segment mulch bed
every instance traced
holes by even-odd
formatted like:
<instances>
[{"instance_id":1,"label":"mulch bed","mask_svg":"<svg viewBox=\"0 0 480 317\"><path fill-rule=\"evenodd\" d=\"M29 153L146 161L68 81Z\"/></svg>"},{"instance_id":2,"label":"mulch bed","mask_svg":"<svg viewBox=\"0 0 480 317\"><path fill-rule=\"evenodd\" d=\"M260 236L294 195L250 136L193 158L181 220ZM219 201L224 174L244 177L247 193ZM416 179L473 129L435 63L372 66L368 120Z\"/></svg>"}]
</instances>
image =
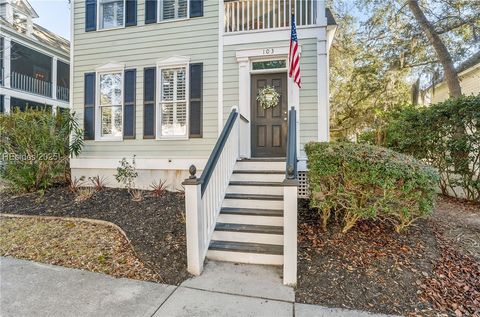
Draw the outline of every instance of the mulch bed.
<instances>
[{"instance_id":1,"label":"mulch bed","mask_svg":"<svg viewBox=\"0 0 480 317\"><path fill-rule=\"evenodd\" d=\"M178 285L189 277L186 267L186 248L184 202L184 196L180 193L165 192L161 197L153 197L151 192L145 191L143 200L138 202L133 201L127 191L122 189L105 189L94 193L92 197L82 201L76 199L76 194L72 193L65 187L55 187L48 190L42 195L35 193L16 196L6 193L0 193L1 213L50 216L75 217L97 219L112 222L124 230L140 260L144 263L161 277L160 281L164 283Z\"/></svg>"},{"instance_id":2,"label":"mulch bed","mask_svg":"<svg viewBox=\"0 0 480 317\"><path fill-rule=\"evenodd\" d=\"M138 258L126 238L117 227L105 224L93 223L89 220L67 220L60 218L40 218L36 216L28 216L16 217L0 216L0 255L30 260L45 263L109 274L116 277L155 281L160 281L160 276L143 264Z\"/></svg>"},{"instance_id":3,"label":"mulch bed","mask_svg":"<svg viewBox=\"0 0 480 317\"><path fill-rule=\"evenodd\" d=\"M345 234L341 234L339 224L332 224L325 233L321 227L319 214L308 208L308 201L301 201L299 211L299 263L298 268L299 276L296 301L329 306L365 310L374 312L415 316L480 316L480 260L471 252L466 252L462 246L457 246L449 233L453 230L462 236L478 234L475 219L472 215L477 210L480 217L480 206L440 196L435 213L429 219L421 220L401 234L397 234L389 224L378 222L361 222ZM463 227L463 234L459 228Z\"/></svg>"}]
</instances>

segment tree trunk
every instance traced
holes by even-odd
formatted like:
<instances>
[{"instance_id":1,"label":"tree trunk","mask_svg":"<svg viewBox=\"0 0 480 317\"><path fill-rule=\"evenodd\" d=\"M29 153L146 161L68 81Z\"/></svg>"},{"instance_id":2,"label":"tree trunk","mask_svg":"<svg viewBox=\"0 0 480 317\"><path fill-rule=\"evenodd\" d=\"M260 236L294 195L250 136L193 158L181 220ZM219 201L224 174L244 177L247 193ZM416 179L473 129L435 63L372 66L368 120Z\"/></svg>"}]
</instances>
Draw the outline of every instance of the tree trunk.
<instances>
[{"instance_id":1,"label":"tree trunk","mask_svg":"<svg viewBox=\"0 0 480 317\"><path fill-rule=\"evenodd\" d=\"M417 0L409 0L408 5L415 18L425 33L429 41L436 51L438 58L444 69L445 76L451 97L459 97L462 93L460 83L457 72L455 69L451 55L440 37L435 30L432 24L428 20L419 5Z\"/></svg>"}]
</instances>

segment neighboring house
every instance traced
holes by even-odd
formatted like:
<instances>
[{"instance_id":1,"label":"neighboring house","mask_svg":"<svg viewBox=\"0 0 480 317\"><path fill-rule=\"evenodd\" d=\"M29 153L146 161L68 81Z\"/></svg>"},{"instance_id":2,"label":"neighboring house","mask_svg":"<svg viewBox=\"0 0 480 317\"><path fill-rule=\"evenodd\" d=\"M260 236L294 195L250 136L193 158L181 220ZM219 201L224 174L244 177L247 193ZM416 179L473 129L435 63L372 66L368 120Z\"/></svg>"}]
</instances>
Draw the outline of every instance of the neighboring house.
<instances>
[{"instance_id":1,"label":"neighboring house","mask_svg":"<svg viewBox=\"0 0 480 317\"><path fill-rule=\"evenodd\" d=\"M463 94L466 95L476 95L480 94L480 51L479 51L460 65L457 69ZM441 102L449 98L449 93L448 86L445 80L443 79L436 84L429 87L420 93L419 99L419 103L427 105Z\"/></svg>"},{"instance_id":2,"label":"neighboring house","mask_svg":"<svg viewBox=\"0 0 480 317\"><path fill-rule=\"evenodd\" d=\"M107 176L110 186L119 186L113 177L121 159L135 157L137 173L136 187L147 188L154 181L165 180L171 190L180 190L190 171L190 182L184 183L187 203L187 235L189 271L198 275L209 245L209 257L213 259L268 264L283 264L283 204L288 203L296 209L297 187L284 200L284 183L288 151L290 185L295 184L297 168L301 182L300 194L305 193L306 157L302 147L309 141L327 141L329 137L328 53L336 28L334 18L321 0L248 0L228 1L204 0L74 0L72 4L72 48L73 90L72 109L80 116L85 132L85 144L81 155L71 160L72 177ZM296 11L301 60L302 89L298 88L287 75L290 34L290 13ZM265 110L256 99L259 91L267 85L273 87L280 98L277 106ZM289 221L290 229L285 228L286 247L296 243L296 216ZM289 249L290 256L285 262L296 261L296 253ZM292 271L288 270L284 281L293 283ZM200 181L195 177L196 169L203 171ZM206 218L200 221L194 217L204 214ZM237 164L236 159L246 159Z\"/></svg>"},{"instance_id":3,"label":"neighboring house","mask_svg":"<svg viewBox=\"0 0 480 317\"><path fill-rule=\"evenodd\" d=\"M69 105L70 72L69 59L69 42L61 37L32 22L38 15L27 0L0 0L0 111L9 113L14 106L23 110L27 107L52 109L54 112L59 107L67 109Z\"/></svg>"}]
</instances>

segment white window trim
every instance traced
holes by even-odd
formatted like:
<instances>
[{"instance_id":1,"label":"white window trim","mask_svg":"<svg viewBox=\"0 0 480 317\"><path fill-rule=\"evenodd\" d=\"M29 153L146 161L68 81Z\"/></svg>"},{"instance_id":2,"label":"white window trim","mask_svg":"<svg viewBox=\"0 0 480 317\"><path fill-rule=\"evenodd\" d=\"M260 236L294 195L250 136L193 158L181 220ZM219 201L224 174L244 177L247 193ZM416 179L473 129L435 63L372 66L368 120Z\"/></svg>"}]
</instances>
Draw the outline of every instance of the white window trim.
<instances>
[{"instance_id":1,"label":"white window trim","mask_svg":"<svg viewBox=\"0 0 480 317\"><path fill-rule=\"evenodd\" d=\"M176 18L165 20L161 20L162 5L161 4L162 0L157 0L157 23L165 23L181 21L189 20L190 18L190 1L192 0L187 0L187 10L186 17L182 18ZM177 8L175 12L176 15L178 15L178 8ZM175 5L178 7L178 0L176 0L176 1Z\"/></svg>"},{"instance_id":2,"label":"white window trim","mask_svg":"<svg viewBox=\"0 0 480 317\"><path fill-rule=\"evenodd\" d=\"M123 141L124 113L124 67L114 67L114 64L107 64L107 65L97 68L96 72L95 91L95 141ZM100 75L105 74L110 74L113 73L121 73L121 100L122 118L122 122L121 124L122 128L122 132L121 136L102 136L101 116L100 93Z\"/></svg>"},{"instance_id":3,"label":"white window trim","mask_svg":"<svg viewBox=\"0 0 480 317\"><path fill-rule=\"evenodd\" d=\"M124 25L115 27L107 28L101 28L101 25L100 20L101 22L100 15L100 1L97 1L97 6L96 10L97 18L97 31L104 31L120 29L125 28L126 20L126 0L123 0L123 12L124 10L123 19L123 24Z\"/></svg>"},{"instance_id":4,"label":"white window trim","mask_svg":"<svg viewBox=\"0 0 480 317\"><path fill-rule=\"evenodd\" d=\"M164 60L158 61L156 65L156 103L155 107L156 117L156 140L189 140L189 106L190 92L190 70L189 72L190 59L189 57L179 56L175 56ZM186 102L186 135L182 136L164 136L161 134L162 116L160 107L161 101L161 71L164 69L178 68L179 67L185 67L186 73L185 79L186 81L186 90L185 94Z\"/></svg>"}]
</instances>

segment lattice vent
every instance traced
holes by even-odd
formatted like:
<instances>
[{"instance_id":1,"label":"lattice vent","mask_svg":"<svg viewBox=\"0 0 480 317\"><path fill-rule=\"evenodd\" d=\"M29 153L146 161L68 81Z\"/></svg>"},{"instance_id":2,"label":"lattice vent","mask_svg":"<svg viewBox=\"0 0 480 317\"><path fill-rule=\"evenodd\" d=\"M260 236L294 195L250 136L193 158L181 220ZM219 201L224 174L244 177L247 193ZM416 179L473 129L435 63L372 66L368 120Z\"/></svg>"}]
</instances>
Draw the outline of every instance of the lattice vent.
<instances>
[{"instance_id":1,"label":"lattice vent","mask_svg":"<svg viewBox=\"0 0 480 317\"><path fill-rule=\"evenodd\" d=\"M298 197L301 198L309 198L309 193L307 176L307 172L305 171L299 171L298 174L299 185L298 190Z\"/></svg>"}]
</instances>

